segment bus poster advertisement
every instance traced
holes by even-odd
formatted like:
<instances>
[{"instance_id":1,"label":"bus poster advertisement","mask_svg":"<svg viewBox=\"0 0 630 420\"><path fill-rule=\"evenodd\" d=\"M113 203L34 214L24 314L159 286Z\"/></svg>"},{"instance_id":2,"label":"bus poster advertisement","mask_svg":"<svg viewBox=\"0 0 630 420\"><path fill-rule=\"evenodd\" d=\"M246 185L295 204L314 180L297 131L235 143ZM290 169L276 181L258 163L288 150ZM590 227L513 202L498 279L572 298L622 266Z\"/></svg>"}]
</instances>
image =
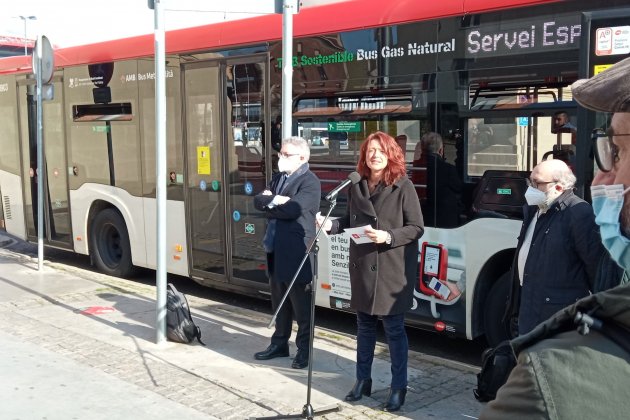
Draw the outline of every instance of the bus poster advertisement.
<instances>
[{"instance_id":1,"label":"bus poster advertisement","mask_svg":"<svg viewBox=\"0 0 630 420\"><path fill-rule=\"evenodd\" d=\"M448 262L448 250L441 244L423 242L421 252L420 277L420 289L424 294L431 295L436 295L435 287L431 287L431 284L437 284L436 282L446 281Z\"/></svg>"},{"instance_id":2,"label":"bus poster advertisement","mask_svg":"<svg viewBox=\"0 0 630 420\"><path fill-rule=\"evenodd\" d=\"M351 294L349 273L348 268L350 239L348 233L340 233L342 234L328 236L328 250L329 256L328 260L330 265L330 297L337 299L350 300Z\"/></svg>"}]
</instances>

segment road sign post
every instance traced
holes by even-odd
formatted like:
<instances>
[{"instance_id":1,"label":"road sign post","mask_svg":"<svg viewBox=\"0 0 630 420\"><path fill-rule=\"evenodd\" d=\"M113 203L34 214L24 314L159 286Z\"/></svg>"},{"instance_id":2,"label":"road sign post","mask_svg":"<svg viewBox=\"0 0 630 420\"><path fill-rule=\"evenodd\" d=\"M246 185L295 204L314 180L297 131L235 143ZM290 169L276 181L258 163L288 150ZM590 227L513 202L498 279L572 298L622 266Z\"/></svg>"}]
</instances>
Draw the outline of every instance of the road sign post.
<instances>
[{"instance_id":1,"label":"road sign post","mask_svg":"<svg viewBox=\"0 0 630 420\"><path fill-rule=\"evenodd\" d=\"M53 93L52 86L48 85L52 78L54 70L54 53L51 44L45 36L39 34L32 56L32 66L33 72L36 77L37 127L37 166L35 178L37 182L37 224L38 246L38 269L40 272L43 268L44 249L43 251L44 239L44 214L45 210L44 201L44 186L46 175L44 166L43 135L43 110L42 101L48 99L52 99ZM45 87L47 94L43 94Z\"/></svg>"}]
</instances>

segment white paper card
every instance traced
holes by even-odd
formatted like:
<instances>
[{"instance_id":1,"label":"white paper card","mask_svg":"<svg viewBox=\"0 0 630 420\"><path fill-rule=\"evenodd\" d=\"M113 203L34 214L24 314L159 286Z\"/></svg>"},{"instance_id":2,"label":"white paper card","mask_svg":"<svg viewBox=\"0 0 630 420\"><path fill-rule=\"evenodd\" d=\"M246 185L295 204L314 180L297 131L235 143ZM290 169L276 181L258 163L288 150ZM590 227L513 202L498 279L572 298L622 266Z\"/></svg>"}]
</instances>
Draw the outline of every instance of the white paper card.
<instances>
[{"instance_id":1,"label":"white paper card","mask_svg":"<svg viewBox=\"0 0 630 420\"><path fill-rule=\"evenodd\" d=\"M350 238L357 244L361 244L368 243L372 242L372 240L366 236L365 229L368 225L358 227L345 229L345 232L349 234Z\"/></svg>"}]
</instances>

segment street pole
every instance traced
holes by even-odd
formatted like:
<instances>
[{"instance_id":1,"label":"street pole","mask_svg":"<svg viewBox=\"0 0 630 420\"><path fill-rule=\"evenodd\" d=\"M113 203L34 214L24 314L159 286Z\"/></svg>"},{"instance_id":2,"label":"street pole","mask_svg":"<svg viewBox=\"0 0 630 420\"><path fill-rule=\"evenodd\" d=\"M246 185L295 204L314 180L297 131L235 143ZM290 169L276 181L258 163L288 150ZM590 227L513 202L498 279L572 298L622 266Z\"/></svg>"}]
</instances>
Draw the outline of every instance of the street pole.
<instances>
[{"instance_id":1,"label":"street pole","mask_svg":"<svg viewBox=\"0 0 630 420\"><path fill-rule=\"evenodd\" d=\"M45 173L43 161L43 116L42 93L43 84L42 71L43 43L41 35L38 35L37 47L34 63L36 67L36 79L37 121L37 166L35 176L37 183L37 222L38 244L38 271L43 271L44 247L44 213L45 209L44 202L44 183Z\"/></svg>"},{"instance_id":2,"label":"street pole","mask_svg":"<svg viewBox=\"0 0 630 420\"><path fill-rule=\"evenodd\" d=\"M24 23L24 54L25 56L28 55L27 46L27 19L23 17L22 16Z\"/></svg>"},{"instance_id":3,"label":"street pole","mask_svg":"<svg viewBox=\"0 0 630 420\"><path fill-rule=\"evenodd\" d=\"M23 20L24 24L24 55L28 55L27 44L27 20L37 20L36 16L19 16L19 18Z\"/></svg>"},{"instance_id":4,"label":"street pole","mask_svg":"<svg viewBox=\"0 0 630 420\"><path fill-rule=\"evenodd\" d=\"M166 218L166 181L167 177L166 164L166 97L165 78L166 70L165 47L164 12L162 0L153 0L155 30L154 34L155 56L155 92L156 172L156 228L157 232L156 257L157 261L156 272L156 344L163 344L166 340Z\"/></svg>"},{"instance_id":5,"label":"street pole","mask_svg":"<svg viewBox=\"0 0 630 420\"><path fill-rule=\"evenodd\" d=\"M283 23L282 46L282 140L292 136L292 82L293 70L292 49L293 44L292 40L293 34L293 14L297 12L297 2L294 0L283 0Z\"/></svg>"}]
</instances>

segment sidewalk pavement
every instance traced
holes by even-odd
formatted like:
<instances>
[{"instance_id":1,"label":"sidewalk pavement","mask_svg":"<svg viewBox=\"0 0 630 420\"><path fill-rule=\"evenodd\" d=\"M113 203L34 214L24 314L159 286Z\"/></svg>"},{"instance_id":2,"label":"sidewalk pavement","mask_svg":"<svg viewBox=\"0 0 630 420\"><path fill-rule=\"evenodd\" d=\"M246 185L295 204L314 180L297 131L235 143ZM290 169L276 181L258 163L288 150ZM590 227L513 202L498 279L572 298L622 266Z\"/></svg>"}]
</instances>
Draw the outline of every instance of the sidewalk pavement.
<instances>
[{"instance_id":1,"label":"sidewalk pavement","mask_svg":"<svg viewBox=\"0 0 630 420\"><path fill-rule=\"evenodd\" d=\"M15 240L0 233L0 346L3 355L0 359L0 419L146 419L182 417L189 419L233 419L301 413L307 398L307 370L292 370L290 357L256 362L253 353L267 347L272 330L268 329L269 315L188 295L195 322L202 328L202 337L207 346L171 343L155 344L155 288L145 285L47 261L42 272L37 272L37 259L16 251ZM373 394L355 403L346 403L343 398L354 382L355 337L316 327L311 403L315 410L338 405L342 410L317 418L330 419L462 419L476 418L482 407L472 396L477 368L417 353L410 353L409 387L405 405L399 413L384 413L378 407L386 400L390 376L386 345L378 344L373 371ZM291 343L291 355L296 353Z\"/></svg>"}]
</instances>

